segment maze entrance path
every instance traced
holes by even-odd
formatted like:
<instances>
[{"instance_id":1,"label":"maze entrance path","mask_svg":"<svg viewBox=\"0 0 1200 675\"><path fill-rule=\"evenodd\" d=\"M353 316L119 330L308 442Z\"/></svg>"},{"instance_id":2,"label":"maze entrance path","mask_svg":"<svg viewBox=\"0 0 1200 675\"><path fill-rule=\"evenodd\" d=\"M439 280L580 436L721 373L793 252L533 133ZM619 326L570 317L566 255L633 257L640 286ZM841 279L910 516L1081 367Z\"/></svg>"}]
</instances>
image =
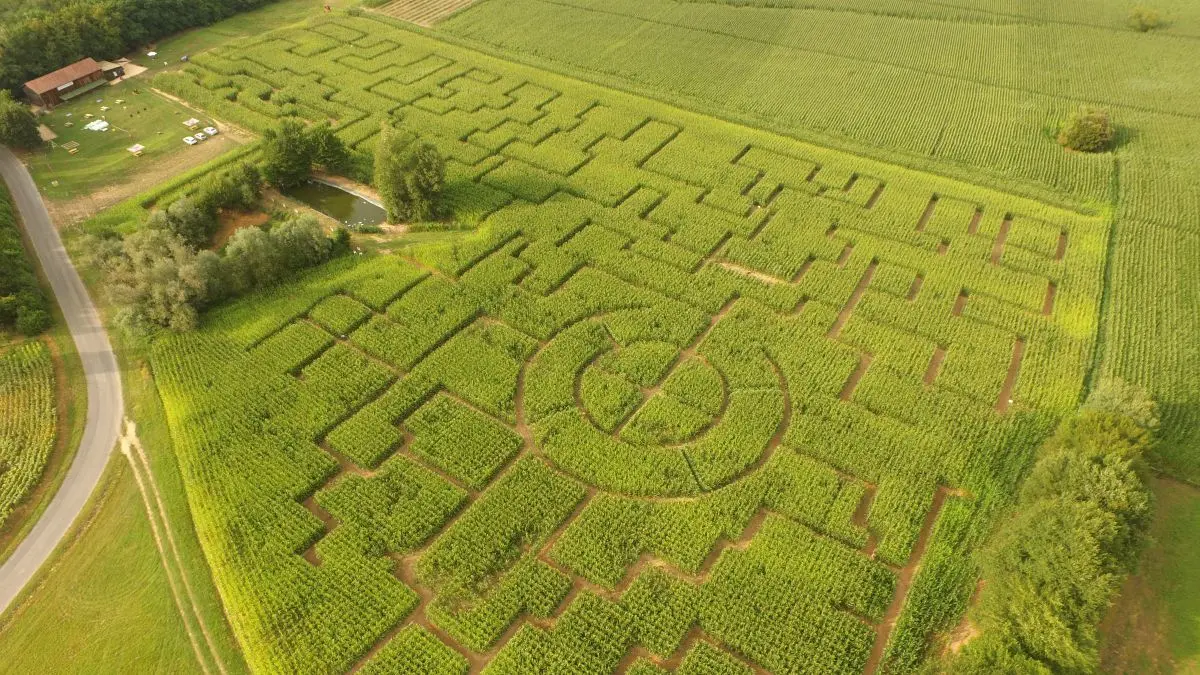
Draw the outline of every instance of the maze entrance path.
<instances>
[{"instance_id":1,"label":"maze entrance path","mask_svg":"<svg viewBox=\"0 0 1200 675\"><path fill-rule=\"evenodd\" d=\"M283 116L336 121L339 136L368 152L383 120L401 118L448 157L448 200L473 234L456 244L399 257L338 260L284 288L215 310L201 332L157 340L153 359L200 535L250 665L264 671L465 672L668 672L680 667L759 672L911 670L964 604L975 579L969 556L1039 439L1075 404L1093 347L1107 228L1100 218L782 138L495 59L366 17L329 17L197 56L184 70L159 76L156 85L254 129L267 129Z\"/></svg>"}]
</instances>

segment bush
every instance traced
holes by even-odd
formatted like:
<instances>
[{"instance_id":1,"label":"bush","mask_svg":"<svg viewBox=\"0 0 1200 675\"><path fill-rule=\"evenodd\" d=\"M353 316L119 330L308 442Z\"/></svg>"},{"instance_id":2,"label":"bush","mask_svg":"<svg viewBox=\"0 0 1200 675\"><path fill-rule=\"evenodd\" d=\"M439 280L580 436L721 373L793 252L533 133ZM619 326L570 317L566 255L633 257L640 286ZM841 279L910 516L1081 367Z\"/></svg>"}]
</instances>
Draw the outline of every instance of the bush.
<instances>
[{"instance_id":1,"label":"bush","mask_svg":"<svg viewBox=\"0 0 1200 675\"><path fill-rule=\"evenodd\" d=\"M1082 106L1069 117L1060 131L1057 139L1060 144L1070 149L1082 152L1102 152L1109 149L1115 136L1115 129L1107 110Z\"/></svg>"},{"instance_id":2,"label":"bush","mask_svg":"<svg viewBox=\"0 0 1200 675\"><path fill-rule=\"evenodd\" d=\"M218 209L229 208L244 210L250 209L258 202L261 192L261 177L256 166L247 162L241 162L222 173L210 173L203 180L193 197L199 207L214 214Z\"/></svg>"},{"instance_id":3,"label":"bush","mask_svg":"<svg viewBox=\"0 0 1200 675\"><path fill-rule=\"evenodd\" d=\"M1146 32L1158 28L1162 25L1161 17L1156 10L1142 6L1138 6L1131 10L1128 20L1129 25L1134 29L1141 32Z\"/></svg>"},{"instance_id":4,"label":"bush","mask_svg":"<svg viewBox=\"0 0 1200 675\"><path fill-rule=\"evenodd\" d=\"M269 129L264 133L262 160L263 176L268 183L284 189L298 185L311 175L313 159L312 146L306 134L304 124L296 120L288 119L283 121L277 128Z\"/></svg>"}]
</instances>

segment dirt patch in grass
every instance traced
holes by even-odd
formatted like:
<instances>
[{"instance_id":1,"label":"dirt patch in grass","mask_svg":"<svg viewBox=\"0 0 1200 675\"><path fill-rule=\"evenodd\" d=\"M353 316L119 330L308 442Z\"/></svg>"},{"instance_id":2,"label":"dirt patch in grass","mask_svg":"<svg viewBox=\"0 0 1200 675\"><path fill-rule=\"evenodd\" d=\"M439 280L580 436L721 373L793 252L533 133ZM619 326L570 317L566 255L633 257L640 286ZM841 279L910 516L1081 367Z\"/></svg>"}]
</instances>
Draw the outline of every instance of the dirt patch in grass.
<instances>
[{"instance_id":1,"label":"dirt patch in grass","mask_svg":"<svg viewBox=\"0 0 1200 675\"><path fill-rule=\"evenodd\" d=\"M269 214L258 211L245 212L241 211L222 211L218 217L218 228L212 239L211 250L220 250L236 231L249 227L258 227L266 223L270 218Z\"/></svg>"}]
</instances>

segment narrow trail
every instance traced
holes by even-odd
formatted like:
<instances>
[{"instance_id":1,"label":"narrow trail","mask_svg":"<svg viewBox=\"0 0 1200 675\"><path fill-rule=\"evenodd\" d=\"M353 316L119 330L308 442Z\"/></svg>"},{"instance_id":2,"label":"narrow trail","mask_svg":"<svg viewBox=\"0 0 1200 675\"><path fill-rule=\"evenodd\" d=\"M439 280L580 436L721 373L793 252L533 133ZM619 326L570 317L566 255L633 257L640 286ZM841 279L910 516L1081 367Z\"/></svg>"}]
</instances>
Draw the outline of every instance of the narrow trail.
<instances>
[{"instance_id":1,"label":"narrow trail","mask_svg":"<svg viewBox=\"0 0 1200 675\"><path fill-rule=\"evenodd\" d=\"M897 583L892 600L879 623L875 626L876 638L864 669L864 675L872 675L878 671L893 629L906 600L909 589L921 563L935 524L948 496L952 495L953 491L945 486L938 486L930 508L926 516L916 542L910 554L908 562L897 573Z\"/></svg>"},{"instance_id":2,"label":"narrow trail","mask_svg":"<svg viewBox=\"0 0 1200 675\"><path fill-rule=\"evenodd\" d=\"M204 619L181 557L166 509L145 452L136 434L136 425L130 420L125 421L125 431L119 440L121 452L129 462L145 507L155 544L174 600L200 666L205 673L211 673L209 663L215 665L216 671L224 675L228 672L221 658L211 633Z\"/></svg>"}]
</instances>

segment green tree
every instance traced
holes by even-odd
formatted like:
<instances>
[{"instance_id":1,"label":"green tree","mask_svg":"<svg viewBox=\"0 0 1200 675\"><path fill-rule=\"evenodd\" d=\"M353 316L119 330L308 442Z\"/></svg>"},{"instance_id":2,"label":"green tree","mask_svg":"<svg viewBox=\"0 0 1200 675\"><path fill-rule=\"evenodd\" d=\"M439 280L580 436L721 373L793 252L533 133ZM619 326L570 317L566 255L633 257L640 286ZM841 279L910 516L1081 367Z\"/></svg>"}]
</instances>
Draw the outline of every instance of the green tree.
<instances>
[{"instance_id":1,"label":"green tree","mask_svg":"<svg viewBox=\"0 0 1200 675\"><path fill-rule=\"evenodd\" d=\"M236 231L226 245L222 262L225 277L231 291L237 294L272 284L282 276L284 268L276 247L269 234L259 228L246 228Z\"/></svg>"},{"instance_id":2,"label":"green tree","mask_svg":"<svg viewBox=\"0 0 1200 675\"><path fill-rule=\"evenodd\" d=\"M435 147L389 125L384 124L375 151L374 184L381 194L390 222L429 220L438 213L438 202L445 185L445 162Z\"/></svg>"},{"instance_id":3,"label":"green tree","mask_svg":"<svg viewBox=\"0 0 1200 675\"><path fill-rule=\"evenodd\" d=\"M248 162L241 162L224 173L207 175L194 194L194 199L199 207L215 215L218 209L229 208L244 210L252 208L258 201L261 195L261 176L256 166Z\"/></svg>"},{"instance_id":4,"label":"green tree","mask_svg":"<svg viewBox=\"0 0 1200 675\"><path fill-rule=\"evenodd\" d=\"M192 330L198 323L199 312L210 300L219 295L220 281L216 254L206 251L198 253L174 233L163 229L143 229L131 234L124 239L120 252L103 263L107 273L107 289L112 301L120 307L117 316L118 323L133 333L146 333L161 328L179 331Z\"/></svg>"},{"instance_id":5,"label":"green tree","mask_svg":"<svg viewBox=\"0 0 1200 675\"><path fill-rule=\"evenodd\" d=\"M350 153L343 140L337 136L329 125L321 124L311 129L308 134L313 163L322 166L328 171L338 173L345 171L349 167L351 160Z\"/></svg>"},{"instance_id":6,"label":"green tree","mask_svg":"<svg viewBox=\"0 0 1200 675\"><path fill-rule=\"evenodd\" d=\"M1102 152L1109 149L1115 137L1115 128L1107 110L1086 106L1082 106L1069 116L1059 133L1057 140L1061 145L1080 152Z\"/></svg>"},{"instance_id":7,"label":"green tree","mask_svg":"<svg viewBox=\"0 0 1200 675\"><path fill-rule=\"evenodd\" d=\"M1152 431L1143 425L1152 406L1128 394L1127 387L1110 383L1098 388L1097 403L1065 422L1046 443L1023 486L1015 515L998 529L980 555L985 586L975 612L983 635L966 645L950 670L968 673L1018 672L1093 673L1098 667L1098 624L1126 574L1133 570L1144 543L1151 516L1151 497L1143 480L1142 457L1152 442ZM1112 401L1135 401L1134 405L1108 405Z\"/></svg>"},{"instance_id":8,"label":"green tree","mask_svg":"<svg viewBox=\"0 0 1200 675\"><path fill-rule=\"evenodd\" d=\"M278 127L265 131L263 139L262 162L263 176L267 182L281 188L288 188L299 184L310 176L313 162L312 146L303 123L293 119L286 119Z\"/></svg>"},{"instance_id":9,"label":"green tree","mask_svg":"<svg viewBox=\"0 0 1200 675\"><path fill-rule=\"evenodd\" d=\"M147 221L146 227L153 229L166 230L176 235L187 245L196 250L206 246L216 229L217 222L214 210L203 208L191 198L182 198L170 204L167 209L153 212Z\"/></svg>"},{"instance_id":10,"label":"green tree","mask_svg":"<svg viewBox=\"0 0 1200 675\"><path fill-rule=\"evenodd\" d=\"M33 149L42 147L44 143L41 139L38 130L38 124L28 105L13 99L9 91L0 91L0 144L22 149Z\"/></svg>"},{"instance_id":11,"label":"green tree","mask_svg":"<svg viewBox=\"0 0 1200 675\"><path fill-rule=\"evenodd\" d=\"M1106 377L1101 379L1083 406L1084 410L1092 410L1106 412L1124 417L1151 433L1157 430L1159 423L1159 416L1156 403L1145 389L1114 377Z\"/></svg>"},{"instance_id":12,"label":"green tree","mask_svg":"<svg viewBox=\"0 0 1200 675\"><path fill-rule=\"evenodd\" d=\"M270 231L270 238L276 249L278 259L283 268L289 270L296 270L318 264L328 259L332 248L332 241L325 236L324 232L316 217L310 214L303 214L279 224Z\"/></svg>"},{"instance_id":13,"label":"green tree","mask_svg":"<svg viewBox=\"0 0 1200 675\"><path fill-rule=\"evenodd\" d=\"M1134 29L1141 32L1147 32L1161 26L1162 22L1161 18L1157 10L1143 6L1139 6L1132 9L1128 18L1129 25Z\"/></svg>"}]
</instances>

